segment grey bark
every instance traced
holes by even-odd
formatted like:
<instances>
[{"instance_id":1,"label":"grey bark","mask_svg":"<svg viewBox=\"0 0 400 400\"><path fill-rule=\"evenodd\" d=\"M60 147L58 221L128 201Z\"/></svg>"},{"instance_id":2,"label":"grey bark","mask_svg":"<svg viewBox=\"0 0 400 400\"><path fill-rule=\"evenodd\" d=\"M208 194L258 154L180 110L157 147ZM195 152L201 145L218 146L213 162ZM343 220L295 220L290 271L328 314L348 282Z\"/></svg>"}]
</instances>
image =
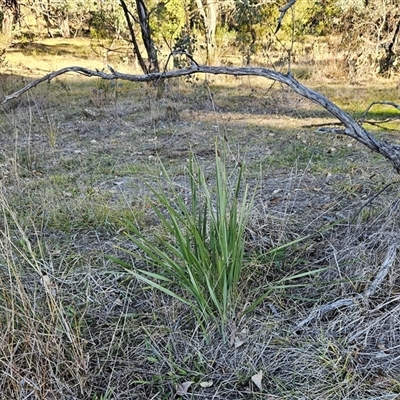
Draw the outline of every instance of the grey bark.
<instances>
[{"instance_id":1,"label":"grey bark","mask_svg":"<svg viewBox=\"0 0 400 400\"><path fill-rule=\"evenodd\" d=\"M203 5L203 0L196 0L196 4L203 22L205 30L206 47L207 55L207 64L214 54L215 49L216 45L216 41L215 37L218 13L218 2L215 0L206 0L206 6Z\"/></svg>"},{"instance_id":2,"label":"grey bark","mask_svg":"<svg viewBox=\"0 0 400 400\"><path fill-rule=\"evenodd\" d=\"M145 4L143 0L136 0L136 2L138 17L141 29L141 33L143 41L148 57L149 65L148 69L149 73L159 72L159 67L157 51L153 42L152 37L149 21L149 14Z\"/></svg>"},{"instance_id":3,"label":"grey bark","mask_svg":"<svg viewBox=\"0 0 400 400\"><path fill-rule=\"evenodd\" d=\"M125 18L129 31L130 36L130 40L132 44L133 51L136 56L143 73L147 74L148 73L148 69L143 58L139 48L138 44L134 30L131 19L131 15L126 5L125 1L121 0L120 0L120 4L123 10Z\"/></svg>"},{"instance_id":4,"label":"grey bark","mask_svg":"<svg viewBox=\"0 0 400 400\"><path fill-rule=\"evenodd\" d=\"M124 0L119 1L124 13L125 19L127 23L134 52L138 60L144 74L159 72L159 67L157 50L152 39L151 31L149 21L149 13L143 0L136 0L137 16L134 16L127 6ZM148 58L148 64L146 64L140 50L134 30L132 20L136 21L140 26L142 39Z\"/></svg>"}]
</instances>

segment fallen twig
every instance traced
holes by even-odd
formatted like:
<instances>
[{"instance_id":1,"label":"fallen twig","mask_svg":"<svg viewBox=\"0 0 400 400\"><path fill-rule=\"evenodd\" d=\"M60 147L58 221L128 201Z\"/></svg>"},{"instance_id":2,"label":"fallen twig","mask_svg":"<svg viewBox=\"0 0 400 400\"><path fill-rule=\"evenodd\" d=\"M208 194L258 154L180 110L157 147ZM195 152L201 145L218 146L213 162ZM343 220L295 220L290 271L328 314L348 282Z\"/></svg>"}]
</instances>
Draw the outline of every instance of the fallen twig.
<instances>
[{"instance_id":1,"label":"fallen twig","mask_svg":"<svg viewBox=\"0 0 400 400\"><path fill-rule=\"evenodd\" d=\"M327 313L333 310L335 310L342 307L348 307L356 305L356 303L354 299L350 298L345 298L347 299L341 299L334 301L334 302L323 305L312 311L308 317L301 321L295 325L299 328L300 328L306 325L318 317L320 318Z\"/></svg>"},{"instance_id":2,"label":"fallen twig","mask_svg":"<svg viewBox=\"0 0 400 400\"><path fill-rule=\"evenodd\" d=\"M363 124L366 117L369 111L373 106L377 104L386 105L392 106L400 111L400 104L395 103L390 101L374 101L369 105L362 115L360 119L360 123Z\"/></svg>"},{"instance_id":3,"label":"fallen twig","mask_svg":"<svg viewBox=\"0 0 400 400\"><path fill-rule=\"evenodd\" d=\"M390 187L394 185L398 185L400 182L398 181L392 181L386 185L370 198L363 204L361 205L359 209L353 216L351 220L352 222L359 216L363 209L368 206L373 202L385 191Z\"/></svg>"},{"instance_id":4,"label":"fallen twig","mask_svg":"<svg viewBox=\"0 0 400 400\"><path fill-rule=\"evenodd\" d=\"M307 128L309 129L314 128L318 128L316 131L320 133L332 133L328 130L333 129L338 129L336 128L331 128L329 127L334 127L338 125L338 123L336 122L326 122L324 123L319 123L302 125L302 128ZM368 124L382 128L383 128L383 124L387 123L391 123L399 119L400 119L400 117L395 117L391 118L387 118L380 120L373 120L369 119L363 121L363 124ZM387 130L397 131L397 129L389 128L384 128ZM344 134L344 131L342 130L341 134Z\"/></svg>"},{"instance_id":5,"label":"fallen twig","mask_svg":"<svg viewBox=\"0 0 400 400\"><path fill-rule=\"evenodd\" d=\"M384 261L381 266L381 267L372 283L367 287L363 294L363 298L366 299L373 295L377 289L383 281L387 275L395 259L397 251L397 245L392 245L389 249L387 253Z\"/></svg>"},{"instance_id":6,"label":"fallen twig","mask_svg":"<svg viewBox=\"0 0 400 400\"><path fill-rule=\"evenodd\" d=\"M397 245L392 245L389 249L383 262L375 278L369 286L365 290L363 294L350 298L340 299L330 303L322 305L311 312L309 316L296 324L297 328L301 328L317 318L320 318L329 312L344 307L349 307L354 306L358 304L357 300L365 301L374 294L383 281L387 275L389 271L395 260L396 255L397 251Z\"/></svg>"}]
</instances>

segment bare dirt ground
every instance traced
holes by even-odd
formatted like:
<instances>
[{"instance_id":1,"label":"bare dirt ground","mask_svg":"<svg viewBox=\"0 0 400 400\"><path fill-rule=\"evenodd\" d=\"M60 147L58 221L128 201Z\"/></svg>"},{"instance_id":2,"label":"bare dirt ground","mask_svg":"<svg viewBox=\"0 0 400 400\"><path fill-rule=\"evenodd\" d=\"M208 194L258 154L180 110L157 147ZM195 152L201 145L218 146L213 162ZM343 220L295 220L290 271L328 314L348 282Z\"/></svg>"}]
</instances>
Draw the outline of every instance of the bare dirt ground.
<instances>
[{"instance_id":1,"label":"bare dirt ground","mask_svg":"<svg viewBox=\"0 0 400 400\"><path fill-rule=\"evenodd\" d=\"M400 393L399 344L399 275L398 271L399 211L398 178L386 161L347 137L316 132L319 125L335 122L322 110L292 93L289 89L258 80L199 77L195 80L168 82L161 98L153 87L129 83L112 84L70 76L35 89L22 98L5 105L1 117L0 169L3 213L0 290L2 333L0 339L1 376L0 389L8 398L57 399L168 399L172 398L243 399L396 399ZM124 234L124 217L136 221L143 231L157 229L157 222L149 208L150 197L144 183L159 183L161 161L183 193L188 190L185 168L191 150L212 177L215 139L227 144L229 163L245 162L247 183L256 196L248 228L243 283L225 336L213 325L202 331L185 306L137 281L107 257L127 257L117 247L134 248ZM355 116L361 112L360 102L369 102L371 86L351 87L330 84L319 88L343 104ZM321 268L321 273L287 281L292 288L277 287L251 314L241 313L250 302L285 278ZM20 87L27 78L15 75L2 75L2 95ZM375 130L377 136L398 142L398 125ZM380 99L396 100L388 83ZM260 386L251 379L261 371L263 377ZM387 118L377 111L373 118Z\"/></svg>"}]
</instances>

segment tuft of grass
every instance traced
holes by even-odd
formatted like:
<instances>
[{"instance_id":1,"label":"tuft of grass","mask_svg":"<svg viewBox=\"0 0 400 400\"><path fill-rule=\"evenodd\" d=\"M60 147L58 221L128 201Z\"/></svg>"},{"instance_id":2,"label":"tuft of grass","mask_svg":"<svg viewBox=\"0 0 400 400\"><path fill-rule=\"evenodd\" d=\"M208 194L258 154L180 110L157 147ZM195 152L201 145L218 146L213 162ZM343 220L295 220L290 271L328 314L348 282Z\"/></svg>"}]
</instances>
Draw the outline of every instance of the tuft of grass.
<instances>
[{"instance_id":1,"label":"tuft of grass","mask_svg":"<svg viewBox=\"0 0 400 400\"><path fill-rule=\"evenodd\" d=\"M87 361L84 354L84 343L82 332L84 326L83 315L71 314L61 298L58 285L51 272L51 266L45 262L44 254L37 251L22 227L16 214L2 193L0 193L0 209L2 213L0 236L0 322L1 329L0 342L0 367L3 372L0 382L1 392L16 398L55 398L66 391L69 384L82 390L87 370ZM64 380L59 373L61 368L68 379Z\"/></svg>"},{"instance_id":2,"label":"tuft of grass","mask_svg":"<svg viewBox=\"0 0 400 400\"><path fill-rule=\"evenodd\" d=\"M155 234L157 240L148 237L129 220L125 221L130 233L129 238L144 254L143 258L131 251L122 249L136 259L140 258L150 264L158 267L159 272L151 272L117 259L116 260L138 279L190 306L201 321L206 322L211 320L219 321L224 325L233 310L238 283L241 277L244 252L244 234L247 221L251 209L252 199L248 202L248 191L246 187L241 195L242 172L243 166L237 164L237 176L232 188L228 177L223 153L221 156L216 143L215 152L215 183L214 190L210 189L207 177L196 159L191 155L189 163L188 175L190 184L190 204L174 189L174 184L163 165L162 171L167 180L168 187L172 193L172 199L165 191L149 188L157 200L152 203L152 208L160 220L162 226L167 233L167 238ZM176 291L169 289L166 285L175 281L191 297L189 301Z\"/></svg>"}]
</instances>

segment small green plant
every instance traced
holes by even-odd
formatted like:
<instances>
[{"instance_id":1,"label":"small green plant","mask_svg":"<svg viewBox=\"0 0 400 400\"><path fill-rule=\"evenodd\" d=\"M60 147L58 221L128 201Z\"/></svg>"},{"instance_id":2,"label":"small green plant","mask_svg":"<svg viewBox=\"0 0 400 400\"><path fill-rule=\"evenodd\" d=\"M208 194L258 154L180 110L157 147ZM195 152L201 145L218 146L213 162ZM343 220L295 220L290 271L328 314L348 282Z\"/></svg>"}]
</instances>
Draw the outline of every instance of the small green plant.
<instances>
[{"instance_id":1,"label":"small green plant","mask_svg":"<svg viewBox=\"0 0 400 400\"><path fill-rule=\"evenodd\" d=\"M224 152L220 153L216 144L215 169L215 187L211 190L204 172L193 155L190 158L188 172L191 194L190 204L186 204L185 199L175 190L173 182L162 165L162 171L167 181L171 196L161 189L159 190L149 187L156 199L151 205L160 220L166 236L158 234L153 238L146 237L132 221L125 221L129 230L128 237L144 254L145 261L158 268L157 273L137 268L120 260L115 260L128 270L138 279L191 306L199 320L203 322L213 320L224 324L233 310L236 292L242 269L244 250L244 233L252 202L248 200L247 186L241 195L242 165L236 167L236 177L232 188L225 165ZM189 300L168 287L171 282L175 282L191 296ZM138 254L122 249L137 260Z\"/></svg>"},{"instance_id":2,"label":"small green plant","mask_svg":"<svg viewBox=\"0 0 400 400\"><path fill-rule=\"evenodd\" d=\"M113 389L107 389L107 391L103 394L100 395L96 394L93 396L93 400L110 400L112 398L113 394Z\"/></svg>"}]
</instances>

